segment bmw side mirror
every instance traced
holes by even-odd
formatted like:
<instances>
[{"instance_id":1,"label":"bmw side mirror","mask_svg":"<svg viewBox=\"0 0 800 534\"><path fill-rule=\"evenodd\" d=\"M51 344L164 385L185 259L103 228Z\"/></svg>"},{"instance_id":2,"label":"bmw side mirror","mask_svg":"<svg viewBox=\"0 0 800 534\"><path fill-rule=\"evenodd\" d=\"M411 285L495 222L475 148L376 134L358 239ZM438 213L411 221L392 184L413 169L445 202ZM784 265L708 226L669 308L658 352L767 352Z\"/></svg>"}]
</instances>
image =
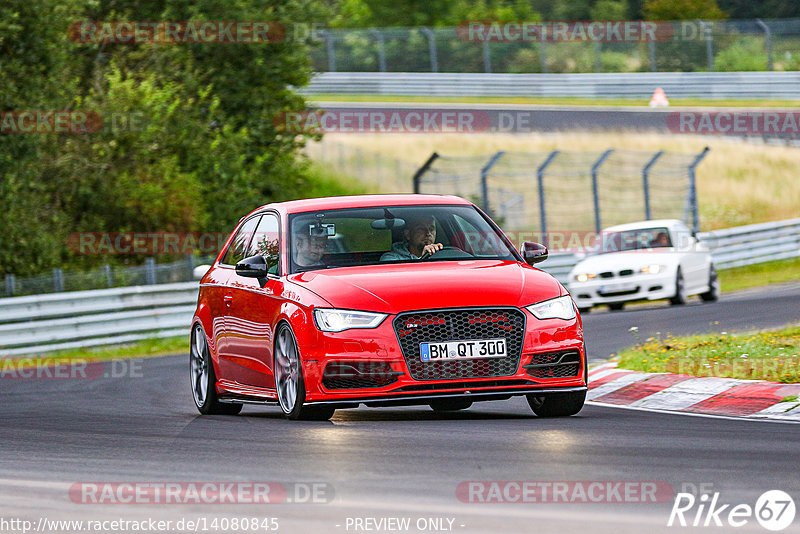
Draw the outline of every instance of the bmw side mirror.
<instances>
[{"instance_id":1,"label":"bmw side mirror","mask_svg":"<svg viewBox=\"0 0 800 534\"><path fill-rule=\"evenodd\" d=\"M244 259L237 263L235 269L236 273L241 276L251 278L266 278L268 270L267 263L264 257L260 255L256 255Z\"/></svg>"},{"instance_id":2,"label":"bmw side mirror","mask_svg":"<svg viewBox=\"0 0 800 534\"><path fill-rule=\"evenodd\" d=\"M548 250L544 245L534 242L524 242L520 248L521 253L525 262L531 265L545 261L548 257Z\"/></svg>"}]
</instances>

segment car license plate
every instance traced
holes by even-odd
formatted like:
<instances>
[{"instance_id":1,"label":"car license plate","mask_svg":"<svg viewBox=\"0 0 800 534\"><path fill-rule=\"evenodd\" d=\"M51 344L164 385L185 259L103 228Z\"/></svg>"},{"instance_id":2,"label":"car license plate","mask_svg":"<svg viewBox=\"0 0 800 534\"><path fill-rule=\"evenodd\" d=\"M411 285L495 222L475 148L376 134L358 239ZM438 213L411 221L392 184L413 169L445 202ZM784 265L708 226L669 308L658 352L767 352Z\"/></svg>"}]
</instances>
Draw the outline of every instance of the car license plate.
<instances>
[{"instance_id":1,"label":"car license plate","mask_svg":"<svg viewBox=\"0 0 800 534\"><path fill-rule=\"evenodd\" d=\"M630 291L636 288L636 283L621 283L619 284L614 284L604 285L599 288L600 293L612 293L617 292Z\"/></svg>"},{"instance_id":2,"label":"car license plate","mask_svg":"<svg viewBox=\"0 0 800 534\"><path fill-rule=\"evenodd\" d=\"M503 337L498 339L474 340L455 341L438 343L430 342L426 342L420 343L420 355L422 361L430 361L450 359L491 358L506 357L506 341Z\"/></svg>"}]
</instances>

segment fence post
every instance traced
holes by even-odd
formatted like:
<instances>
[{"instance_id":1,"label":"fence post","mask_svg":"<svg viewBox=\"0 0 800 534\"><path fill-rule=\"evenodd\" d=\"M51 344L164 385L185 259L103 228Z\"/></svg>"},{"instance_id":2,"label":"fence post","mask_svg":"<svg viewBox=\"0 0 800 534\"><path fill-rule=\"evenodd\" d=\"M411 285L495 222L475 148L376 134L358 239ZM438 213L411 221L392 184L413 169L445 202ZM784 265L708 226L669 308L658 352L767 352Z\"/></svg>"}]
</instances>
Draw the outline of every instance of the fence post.
<instances>
[{"instance_id":1,"label":"fence post","mask_svg":"<svg viewBox=\"0 0 800 534\"><path fill-rule=\"evenodd\" d=\"M655 41L651 40L648 43L649 53L649 57L651 72L657 72L656 48Z\"/></svg>"},{"instance_id":2,"label":"fence post","mask_svg":"<svg viewBox=\"0 0 800 534\"><path fill-rule=\"evenodd\" d=\"M649 173L651 168L664 153L663 149L655 154L642 169L643 190L644 196L645 220L651 220L651 212L649 190Z\"/></svg>"},{"instance_id":3,"label":"fence post","mask_svg":"<svg viewBox=\"0 0 800 534\"><path fill-rule=\"evenodd\" d=\"M707 63L709 72L714 72L713 40L710 26L701 20L697 21L704 30L706 45Z\"/></svg>"},{"instance_id":4,"label":"fence post","mask_svg":"<svg viewBox=\"0 0 800 534\"><path fill-rule=\"evenodd\" d=\"M64 292L64 284L63 271L58 268L53 268L53 278L54 292Z\"/></svg>"},{"instance_id":5,"label":"fence post","mask_svg":"<svg viewBox=\"0 0 800 534\"><path fill-rule=\"evenodd\" d=\"M483 51L483 55L484 69L485 73L491 73L492 71L491 58L489 44L489 40L484 40L482 45Z\"/></svg>"},{"instance_id":6,"label":"fence post","mask_svg":"<svg viewBox=\"0 0 800 534\"><path fill-rule=\"evenodd\" d=\"M156 280L155 261L153 257L145 258L145 283L148 285L156 285Z\"/></svg>"},{"instance_id":7,"label":"fence post","mask_svg":"<svg viewBox=\"0 0 800 534\"><path fill-rule=\"evenodd\" d=\"M425 27L421 27L420 30L425 34L428 39L429 45L429 51L431 68L431 72L438 72L438 64L437 51L434 32L429 28Z\"/></svg>"},{"instance_id":8,"label":"fence post","mask_svg":"<svg viewBox=\"0 0 800 534\"><path fill-rule=\"evenodd\" d=\"M774 70L773 56L772 37L771 31L767 24L760 19L756 19L756 21L759 25L765 32L765 47L767 54L767 68L770 72Z\"/></svg>"},{"instance_id":9,"label":"fence post","mask_svg":"<svg viewBox=\"0 0 800 534\"><path fill-rule=\"evenodd\" d=\"M709 147L705 147L702 152L698 155L689 167L690 191L689 190L690 197L689 199L692 216L692 230L695 232L699 232L699 215L696 182L696 175L695 171L700 162L704 159L710 149Z\"/></svg>"},{"instance_id":10,"label":"fence post","mask_svg":"<svg viewBox=\"0 0 800 534\"><path fill-rule=\"evenodd\" d=\"M16 284L15 275L9 273L5 275L5 291L7 296L12 296L15 294Z\"/></svg>"},{"instance_id":11,"label":"fence post","mask_svg":"<svg viewBox=\"0 0 800 534\"><path fill-rule=\"evenodd\" d=\"M412 178L413 184L413 192L419 195L420 189L421 179L425 172L427 172L435 160L439 157L438 153L433 152L423 165L416 171Z\"/></svg>"},{"instance_id":12,"label":"fence post","mask_svg":"<svg viewBox=\"0 0 800 534\"><path fill-rule=\"evenodd\" d=\"M602 61L602 54L601 43L598 41L593 41L593 58L594 68L595 72L603 72Z\"/></svg>"},{"instance_id":13,"label":"fence post","mask_svg":"<svg viewBox=\"0 0 800 534\"><path fill-rule=\"evenodd\" d=\"M326 47L328 59L328 68L329 72L336 72L335 48L334 45L334 36L329 30L324 30L320 33L325 37L326 43Z\"/></svg>"},{"instance_id":14,"label":"fence post","mask_svg":"<svg viewBox=\"0 0 800 534\"><path fill-rule=\"evenodd\" d=\"M104 274L106 279L106 284L108 288L114 287L113 286L113 280L111 268L109 264L106 264L102 266L101 270Z\"/></svg>"},{"instance_id":15,"label":"fence post","mask_svg":"<svg viewBox=\"0 0 800 534\"><path fill-rule=\"evenodd\" d=\"M384 38L382 33L377 29L370 29L369 32L376 37L377 43L378 52L379 60L379 66L380 72L386 72L386 58L385 53Z\"/></svg>"},{"instance_id":16,"label":"fence post","mask_svg":"<svg viewBox=\"0 0 800 534\"><path fill-rule=\"evenodd\" d=\"M592 187L595 216L595 228L597 233L599 234L601 230L601 217L599 199L598 176L598 172L600 167L603 163L613 151L613 149L607 149L593 165L591 169Z\"/></svg>"},{"instance_id":17,"label":"fence post","mask_svg":"<svg viewBox=\"0 0 800 534\"><path fill-rule=\"evenodd\" d=\"M186 254L185 259L186 259L187 275L186 281L190 281L193 280L194 276L195 258L193 254Z\"/></svg>"},{"instance_id":18,"label":"fence post","mask_svg":"<svg viewBox=\"0 0 800 534\"><path fill-rule=\"evenodd\" d=\"M540 67L541 73L548 73L547 58L547 43L543 40L538 43L539 59L540 63Z\"/></svg>"},{"instance_id":19,"label":"fence post","mask_svg":"<svg viewBox=\"0 0 800 534\"><path fill-rule=\"evenodd\" d=\"M489 171L495 164L505 153L505 151L499 151L492 156L486 164L482 167L480 172L481 186L482 202L483 204L482 209L491 217L492 215L489 202L488 179L488 175Z\"/></svg>"},{"instance_id":20,"label":"fence post","mask_svg":"<svg viewBox=\"0 0 800 534\"><path fill-rule=\"evenodd\" d=\"M540 217L540 224L541 228L543 245L548 246L549 241L549 237L547 233L547 224L544 189L544 173L546 169L560 152L558 149L549 154L545 161L537 168L537 180L539 201Z\"/></svg>"}]
</instances>

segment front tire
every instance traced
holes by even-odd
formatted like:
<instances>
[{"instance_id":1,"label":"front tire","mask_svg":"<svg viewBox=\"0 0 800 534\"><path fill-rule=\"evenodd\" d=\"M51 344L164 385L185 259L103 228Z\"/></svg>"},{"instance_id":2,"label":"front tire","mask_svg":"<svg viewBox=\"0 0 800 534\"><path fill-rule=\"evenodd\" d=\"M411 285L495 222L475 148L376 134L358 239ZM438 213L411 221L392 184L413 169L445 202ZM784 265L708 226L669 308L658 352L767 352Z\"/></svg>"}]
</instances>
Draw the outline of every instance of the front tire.
<instances>
[{"instance_id":1,"label":"front tire","mask_svg":"<svg viewBox=\"0 0 800 534\"><path fill-rule=\"evenodd\" d=\"M227 415L236 415L242 410L242 404L234 403L220 403L216 390L216 377L205 334L202 325L198 323L193 328L190 343L190 377L194 402L199 412L204 415L220 414Z\"/></svg>"},{"instance_id":2,"label":"front tire","mask_svg":"<svg viewBox=\"0 0 800 534\"><path fill-rule=\"evenodd\" d=\"M620 302L618 303L612 303L608 304L609 309L612 311L620 311L624 309L625 304L624 302Z\"/></svg>"},{"instance_id":3,"label":"front tire","mask_svg":"<svg viewBox=\"0 0 800 534\"><path fill-rule=\"evenodd\" d=\"M304 406L306 392L303 376L300 355L292 329L284 322L278 329L276 337L274 353L274 373L279 404L285 416L291 420L303 420L328 421L333 415L336 409L325 406Z\"/></svg>"},{"instance_id":4,"label":"front tire","mask_svg":"<svg viewBox=\"0 0 800 534\"><path fill-rule=\"evenodd\" d=\"M701 299L705 302L714 302L718 300L720 292L720 284L716 270L713 264L710 266L709 279L709 289L707 292L700 294Z\"/></svg>"},{"instance_id":5,"label":"front tire","mask_svg":"<svg viewBox=\"0 0 800 534\"><path fill-rule=\"evenodd\" d=\"M678 267L676 277L676 281L675 294L670 300L670 305L682 305L686 304L687 300L687 296L685 287L685 283L680 267Z\"/></svg>"},{"instance_id":6,"label":"front tire","mask_svg":"<svg viewBox=\"0 0 800 534\"><path fill-rule=\"evenodd\" d=\"M574 415L581 411L585 402L586 395L586 391L572 392L550 394L545 396L538 396L534 394L530 394L526 395L528 403L533 412L539 417L547 418L552 417L564 417Z\"/></svg>"}]
</instances>

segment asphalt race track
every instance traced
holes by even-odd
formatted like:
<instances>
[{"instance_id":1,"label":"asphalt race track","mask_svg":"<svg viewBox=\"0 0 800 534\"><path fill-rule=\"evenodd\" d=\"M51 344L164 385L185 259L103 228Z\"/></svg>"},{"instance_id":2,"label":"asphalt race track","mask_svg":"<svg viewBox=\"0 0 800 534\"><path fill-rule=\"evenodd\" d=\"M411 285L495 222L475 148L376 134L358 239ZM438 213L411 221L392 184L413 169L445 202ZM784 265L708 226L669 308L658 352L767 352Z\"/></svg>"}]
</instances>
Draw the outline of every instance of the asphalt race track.
<instances>
[{"instance_id":1,"label":"asphalt race track","mask_svg":"<svg viewBox=\"0 0 800 534\"><path fill-rule=\"evenodd\" d=\"M619 533L706 531L729 532L732 527L667 528L675 493L683 491L719 494L719 504L755 504L762 492L778 489L800 498L800 425L666 414L587 405L578 416L565 419L537 419L523 399L477 404L464 413L439 415L424 407L345 410L326 423L285 421L276 407L246 407L241 416L198 416L190 397L186 355L143 360L123 376L80 380L0 379L0 532L17 532L1 520L28 519L35 525L56 519L108 520L116 519L211 520L223 518L278 518L278 532L301 533L354 532L584 532ZM714 330L745 330L784 324L800 319L800 283L726 296L718 303L671 307L661 304L616 313L594 312L586 317L584 330L595 360L634 341L627 329L636 325L642 337L658 331L678 334ZM289 490L288 499L304 503L256 504L88 504L69 490L74 484L95 482L140 483L190 482L279 482ZM567 481L652 482L672 489L655 503L623 502L479 503L456 491L466 481L528 481L544 483ZM375 530L376 520L409 518L411 527ZM312 483L321 484L316 503L307 503L303 489ZM766 532L754 518L736 532ZM796 518L784 532L800 532L800 518ZM182 531L236 532L208 527ZM688 522L694 521L697 505L685 514ZM49 528L49 532L78 531Z\"/></svg>"}]
</instances>

